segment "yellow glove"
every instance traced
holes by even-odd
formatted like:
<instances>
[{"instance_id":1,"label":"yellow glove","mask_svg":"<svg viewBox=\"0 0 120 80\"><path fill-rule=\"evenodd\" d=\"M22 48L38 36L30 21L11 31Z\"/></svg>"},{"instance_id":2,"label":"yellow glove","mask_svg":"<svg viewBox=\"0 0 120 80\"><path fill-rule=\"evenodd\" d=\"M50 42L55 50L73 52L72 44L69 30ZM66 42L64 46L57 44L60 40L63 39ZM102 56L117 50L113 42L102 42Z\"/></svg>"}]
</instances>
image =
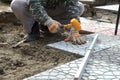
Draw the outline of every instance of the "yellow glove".
<instances>
[{"instance_id":1,"label":"yellow glove","mask_svg":"<svg viewBox=\"0 0 120 80\"><path fill-rule=\"evenodd\" d=\"M81 36L78 31L76 31L72 28L70 31L69 35L68 36L65 40L66 41L72 41L73 44L85 44L86 42L87 41L81 40L80 36L81 38Z\"/></svg>"},{"instance_id":2,"label":"yellow glove","mask_svg":"<svg viewBox=\"0 0 120 80\"><path fill-rule=\"evenodd\" d=\"M50 19L45 22L45 24L48 28L51 33L55 33L59 31L60 29L61 23L60 23L57 21L50 18Z\"/></svg>"}]
</instances>

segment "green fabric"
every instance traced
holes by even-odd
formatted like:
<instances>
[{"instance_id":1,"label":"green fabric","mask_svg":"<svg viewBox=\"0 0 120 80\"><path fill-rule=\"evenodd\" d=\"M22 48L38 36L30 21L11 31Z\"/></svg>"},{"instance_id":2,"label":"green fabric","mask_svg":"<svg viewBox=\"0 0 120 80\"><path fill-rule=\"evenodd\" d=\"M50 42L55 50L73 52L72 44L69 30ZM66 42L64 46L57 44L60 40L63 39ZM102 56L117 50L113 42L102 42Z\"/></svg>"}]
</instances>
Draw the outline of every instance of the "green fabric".
<instances>
[{"instance_id":1,"label":"green fabric","mask_svg":"<svg viewBox=\"0 0 120 80\"><path fill-rule=\"evenodd\" d=\"M30 10L31 11L33 16L34 16L34 18L40 22L42 23L40 24L44 24L46 20L48 20L50 18L45 9L45 8L49 8L54 9L57 7L55 6L61 6L65 7L65 8L68 13L68 17L71 17L69 16L74 17L78 17L75 15L78 15L78 9L77 5L76 5L78 1L79 0L29 0L29 4ZM73 10L77 12L77 13L72 13L69 11Z\"/></svg>"}]
</instances>

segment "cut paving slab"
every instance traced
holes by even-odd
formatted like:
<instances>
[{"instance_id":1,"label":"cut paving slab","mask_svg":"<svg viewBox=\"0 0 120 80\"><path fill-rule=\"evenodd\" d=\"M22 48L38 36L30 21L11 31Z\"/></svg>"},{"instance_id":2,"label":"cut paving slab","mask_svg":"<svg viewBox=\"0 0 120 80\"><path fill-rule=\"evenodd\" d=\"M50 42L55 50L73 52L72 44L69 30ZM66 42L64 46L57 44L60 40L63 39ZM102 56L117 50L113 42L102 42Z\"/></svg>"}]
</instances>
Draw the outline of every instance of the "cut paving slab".
<instances>
[{"instance_id":1,"label":"cut paving slab","mask_svg":"<svg viewBox=\"0 0 120 80\"><path fill-rule=\"evenodd\" d=\"M68 42L62 41L50 44L46 45L49 47L57 49L70 53L78 54L79 55L84 56L86 52L91 44L94 37L94 34L90 35L82 36L81 39L87 41L87 43L80 45L75 45L70 42Z\"/></svg>"},{"instance_id":2,"label":"cut paving slab","mask_svg":"<svg viewBox=\"0 0 120 80\"><path fill-rule=\"evenodd\" d=\"M79 55L84 56L89 47L92 42L93 38L94 38L95 34L90 34L92 35L87 35L80 38L87 41L87 43L85 44L79 45L75 45L70 42L66 42L62 41L50 44L46 45L49 47L57 49L70 53L78 54ZM113 37L100 34L99 35L99 36L97 40L96 45L94 49L95 52L98 51L108 48L112 46L117 45L120 43L120 41L119 37Z\"/></svg>"}]
</instances>

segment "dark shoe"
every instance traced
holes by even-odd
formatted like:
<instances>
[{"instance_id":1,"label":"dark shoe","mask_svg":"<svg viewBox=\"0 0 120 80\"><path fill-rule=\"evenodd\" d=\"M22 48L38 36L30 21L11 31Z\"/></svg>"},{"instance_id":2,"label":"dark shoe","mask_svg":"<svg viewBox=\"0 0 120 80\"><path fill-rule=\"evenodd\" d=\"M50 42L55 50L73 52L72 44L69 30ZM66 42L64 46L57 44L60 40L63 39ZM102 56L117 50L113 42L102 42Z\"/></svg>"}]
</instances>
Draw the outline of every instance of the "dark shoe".
<instances>
[{"instance_id":1,"label":"dark shoe","mask_svg":"<svg viewBox=\"0 0 120 80\"><path fill-rule=\"evenodd\" d=\"M27 41L31 41L38 40L40 37L39 25L38 22L35 22L33 25L32 30L31 28L31 33L28 34L24 36L24 39Z\"/></svg>"}]
</instances>

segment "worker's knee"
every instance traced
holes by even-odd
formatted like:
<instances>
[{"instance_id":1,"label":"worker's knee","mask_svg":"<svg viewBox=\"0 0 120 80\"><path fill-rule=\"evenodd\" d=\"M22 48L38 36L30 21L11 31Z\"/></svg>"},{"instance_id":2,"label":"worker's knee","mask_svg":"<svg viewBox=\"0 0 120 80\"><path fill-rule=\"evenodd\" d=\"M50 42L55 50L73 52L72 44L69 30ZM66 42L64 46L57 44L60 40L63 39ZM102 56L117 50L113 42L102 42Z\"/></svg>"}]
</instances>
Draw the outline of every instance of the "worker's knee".
<instances>
[{"instance_id":1,"label":"worker's knee","mask_svg":"<svg viewBox=\"0 0 120 80\"><path fill-rule=\"evenodd\" d=\"M13 11L18 11L26 5L26 1L25 3L26 0L14 0L12 1L10 6Z\"/></svg>"},{"instance_id":2,"label":"worker's knee","mask_svg":"<svg viewBox=\"0 0 120 80\"><path fill-rule=\"evenodd\" d=\"M79 1L77 5L79 9L77 10L79 10L79 14L82 15L85 9L84 8L84 4L80 2Z\"/></svg>"}]
</instances>

